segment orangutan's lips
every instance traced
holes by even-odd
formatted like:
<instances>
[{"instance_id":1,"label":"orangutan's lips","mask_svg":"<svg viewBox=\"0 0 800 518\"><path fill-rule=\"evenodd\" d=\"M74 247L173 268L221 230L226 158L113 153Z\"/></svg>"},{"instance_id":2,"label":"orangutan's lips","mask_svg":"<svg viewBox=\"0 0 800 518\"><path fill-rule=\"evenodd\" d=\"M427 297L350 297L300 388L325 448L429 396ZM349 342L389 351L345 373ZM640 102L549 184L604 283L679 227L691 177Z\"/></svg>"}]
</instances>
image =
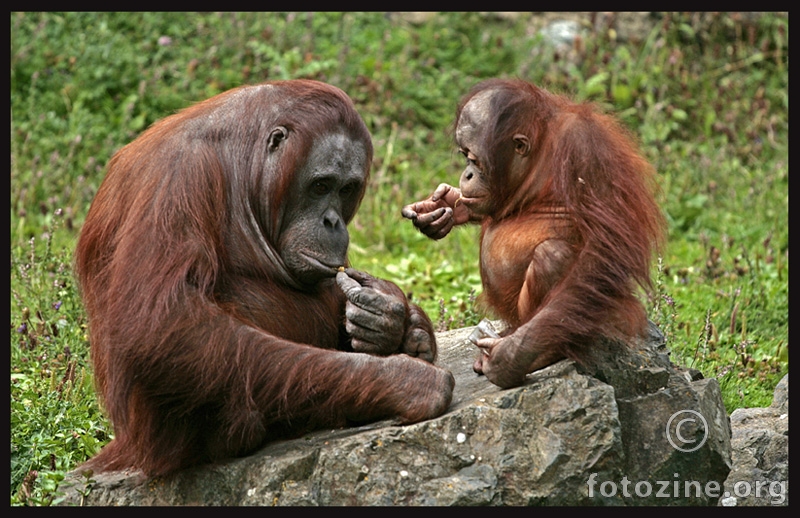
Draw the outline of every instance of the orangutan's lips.
<instances>
[{"instance_id":1,"label":"orangutan's lips","mask_svg":"<svg viewBox=\"0 0 800 518\"><path fill-rule=\"evenodd\" d=\"M479 204L483 201L484 197L464 197L463 195L458 198L454 204L454 208L458 206L459 203L463 204L467 206Z\"/></svg>"},{"instance_id":2,"label":"orangutan's lips","mask_svg":"<svg viewBox=\"0 0 800 518\"><path fill-rule=\"evenodd\" d=\"M319 259L307 253L301 253L302 256L306 258L309 263L320 269L328 271L332 276L336 274L343 266L340 264L334 265L330 265L323 262Z\"/></svg>"}]
</instances>

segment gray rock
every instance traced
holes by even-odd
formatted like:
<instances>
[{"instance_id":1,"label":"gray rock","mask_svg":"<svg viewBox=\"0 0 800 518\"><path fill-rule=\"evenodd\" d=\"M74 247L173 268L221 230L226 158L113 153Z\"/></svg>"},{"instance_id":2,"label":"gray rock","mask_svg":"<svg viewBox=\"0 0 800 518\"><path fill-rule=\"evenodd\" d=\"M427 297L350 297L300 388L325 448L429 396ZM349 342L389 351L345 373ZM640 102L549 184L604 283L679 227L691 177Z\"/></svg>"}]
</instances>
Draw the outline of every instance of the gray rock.
<instances>
[{"instance_id":1,"label":"gray rock","mask_svg":"<svg viewBox=\"0 0 800 518\"><path fill-rule=\"evenodd\" d=\"M112 505L453 505L715 505L720 494L685 497L683 489L675 496L673 482L696 481L704 487L711 482L721 488L730 469L730 432L717 381L672 366L657 329L646 343L624 352L610 346L589 369L566 360L529 375L524 387L501 390L471 370L476 350L467 339L473 327L438 334L440 364L452 370L457 382L451 409L437 419L402 427L390 420L356 428L320 431L295 440L272 443L251 456L182 472L167 478L148 479L137 473L97 474L89 483L75 472L61 485L66 495L61 504ZM706 420L685 421L677 436L689 442L677 444L685 449L699 445L694 451L680 452L671 444L667 423L674 413L689 410L697 412ZM669 498L657 497L660 480L669 482Z\"/></svg>"},{"instance_id":2,"label":"gray rock","mask_svg":"<svg viewBox=\"0 0 800 518\"><path fill-rule=\"evenodd\" d=\"M734 467L724 484L726 496L721 501L722 506L788 506L788 374L776 386L772 405L767 408L742 408L734 410L730 417L732 430L732 455Z\"/></svg>"}]
</instances>

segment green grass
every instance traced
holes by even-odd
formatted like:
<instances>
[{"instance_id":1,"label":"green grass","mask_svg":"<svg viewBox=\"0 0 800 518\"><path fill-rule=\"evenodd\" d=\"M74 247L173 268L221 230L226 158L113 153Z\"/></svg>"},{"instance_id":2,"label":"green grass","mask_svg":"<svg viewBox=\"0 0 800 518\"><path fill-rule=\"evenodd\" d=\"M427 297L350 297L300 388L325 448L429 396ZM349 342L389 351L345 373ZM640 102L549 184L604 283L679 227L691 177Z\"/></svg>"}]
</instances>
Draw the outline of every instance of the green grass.
<instances>
[{"instance_id":1,"label":"green grass","mask_svg":"<svg viewBox=\"0 0 800 518\"><path fill-rule=\"evenodd\" d=\"M475 323L482 316L472 304L481 287L477 264L477 228L459 228L441 242L429 241L399 216L402 205L425 197L440 182L456 183L461 165L449 132L457 100L477 81L494 76L523 77L549 89L596 102L615 112L639 136L644 150L659 172L660 200L669 221L669 242L654 270L658 289L645 298L650 315L666 333L674 359L719 379L727 409L769 405L775 384L788 370L788 15L668 14L654 16L654 28L637 42L621 42L607 29L586 30L580 43L567 52L553 50L521 20L500 20L473 13L444 13L419 26L380 13L220 14L144 13L11 13L11 31L11 504L52 504L59 479L109 440L111 430L96 402L92 386L85 318L71 272L71 255L81 225L111 155L153 122L190 104L238 85L272 79L309 77L331 82L351 94L373 135L375 154L368 194L351 226L353 266L395 281L427 311L441 329Z\"/></svg>"}]
</instances>

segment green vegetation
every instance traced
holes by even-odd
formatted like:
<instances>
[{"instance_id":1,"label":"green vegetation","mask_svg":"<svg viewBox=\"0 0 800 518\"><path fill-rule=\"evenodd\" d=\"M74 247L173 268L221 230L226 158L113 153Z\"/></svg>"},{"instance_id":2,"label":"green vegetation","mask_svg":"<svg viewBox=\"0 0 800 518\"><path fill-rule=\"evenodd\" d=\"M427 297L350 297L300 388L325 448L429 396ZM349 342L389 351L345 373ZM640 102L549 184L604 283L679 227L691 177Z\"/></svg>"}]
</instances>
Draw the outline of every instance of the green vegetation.
<instances>
[{"instance_id":1,"label":"green vegetation","mask_svg":"<svg viewBox=\"0 0 800 518\"><path fill-rule=\"evenodd\" d=\"M111 431L97 404L92 386L85 318L71 272L71 253L82 222L111 155L156 120L197 101L239 85L271 79L310 77L333 83L351 94L372 132L376 151L368 195L351 227L353 266L395 281L428 311L441 328L475 323L481 316L472 303L481 286L477 265L477 228L459 229L442 242L429 241L399 216L402 205L425 197L439 182L456 182L462 165L449 133L456 102L478 80L494 76L519 76L576 98L593 100L616 112L640 137L645 152L656 166L663 191L660 199L669 221L669 242L654 270L658 290L645 299L651 316L667 335L674 359L719 379L728 411L741 406L768 406L774 386L788 368L788 14L659 14L638 42L622 42L602 23L588 28L570 50L555 50L528 27L529 16L507 21L473 13L443 13L418 26L381 13L322 14L11 13L11 503L47 506L64 474L108 442Z\"/></svg>"}]
</instances>

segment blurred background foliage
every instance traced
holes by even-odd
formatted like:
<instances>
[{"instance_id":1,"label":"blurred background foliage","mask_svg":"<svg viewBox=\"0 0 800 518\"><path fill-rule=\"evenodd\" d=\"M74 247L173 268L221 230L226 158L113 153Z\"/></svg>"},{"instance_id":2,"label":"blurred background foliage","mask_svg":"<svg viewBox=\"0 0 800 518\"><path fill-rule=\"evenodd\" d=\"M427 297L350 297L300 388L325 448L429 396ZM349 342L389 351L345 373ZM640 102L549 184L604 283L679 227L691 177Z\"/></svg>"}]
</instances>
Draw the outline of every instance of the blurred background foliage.
<instances>
[{"instance_id":1,"label":"blurred background foliage","mask_svg":"<svg viewBox=\"0 0 800 518\"><path fill-rule=\"evenodd\" d=\"M83 220L112 154L157 120L195 102L248 82L305 77L333 83L351 95L372 133L376 149L368 193L351 228L351 260L355 267L395 281L427 311L440 329L473 324L485 315L473 304L481 289L477 261L477 228L459 228L441 242L429 241L399 216L401 206L427 196L440 182L457 183L462 163L452 142L452 120L457 100L477 81L493 76L520 77L579 100L591 100L614 112L639 136L644 152L659 171L660 201L669 220L669 243L653 268L657 291L642 295L651 317L667 335L673 359L719 379L728 411L740 406L768 406L774 386L788 367L788 13L50 13L11 13L10 89L11 93L11 504L46 505L58 497L54 489L65 473L106 444L112 432L98 407L92 386L85 317L71 272L71 254Z\"/></svg>"}]
</instances>

